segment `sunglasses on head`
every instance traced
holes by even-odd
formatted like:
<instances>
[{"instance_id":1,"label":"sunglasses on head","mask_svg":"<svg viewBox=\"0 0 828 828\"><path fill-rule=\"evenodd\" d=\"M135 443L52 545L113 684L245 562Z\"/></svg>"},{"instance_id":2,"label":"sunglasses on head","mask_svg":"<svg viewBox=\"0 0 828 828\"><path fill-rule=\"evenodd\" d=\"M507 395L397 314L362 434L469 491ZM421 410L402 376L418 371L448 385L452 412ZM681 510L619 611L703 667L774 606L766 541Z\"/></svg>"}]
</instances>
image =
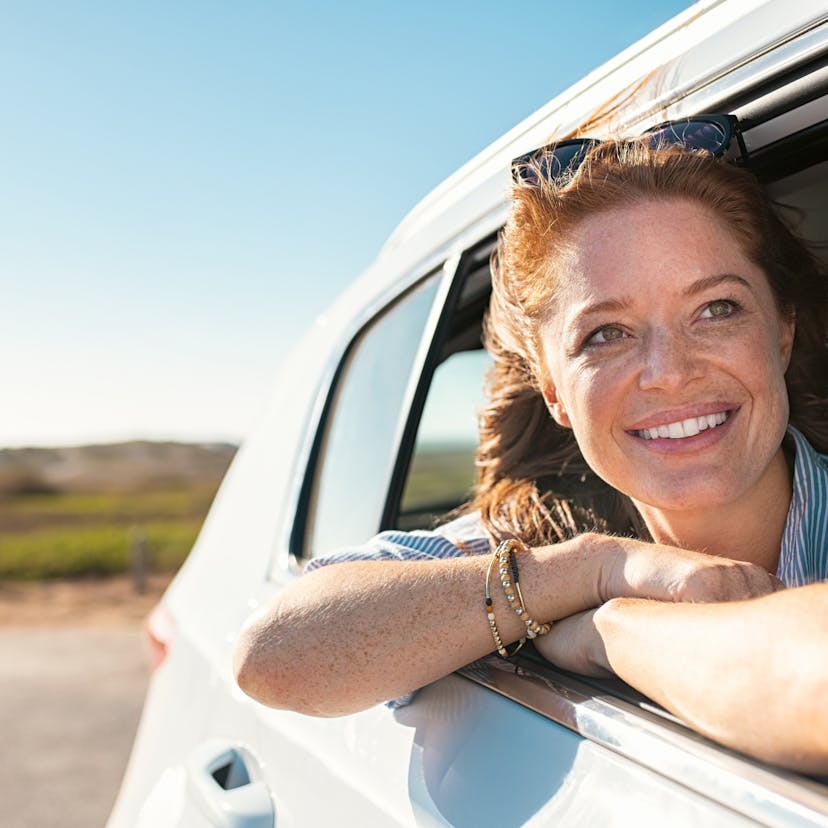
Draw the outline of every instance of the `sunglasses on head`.
<instances>
[{"instance_id":1,"label":"sunglasses on head","mask_svg":"<svg viewBox=\"0 0 828 828\"><path fill-rule=\"evenodd\" d=\"M707 152L714 157L721 157L727 152L735 138L742 158L746 157L747 153L735 116L712 114L664 122L647 130L639 140L645 140L652 147L678 146L691 151ZM536 185L541 178L552 181L577 170L590 150L601 143L600 139L576 138L542 146L513 160L511 165L513 180Z\"/></svg>"}]
</instances>

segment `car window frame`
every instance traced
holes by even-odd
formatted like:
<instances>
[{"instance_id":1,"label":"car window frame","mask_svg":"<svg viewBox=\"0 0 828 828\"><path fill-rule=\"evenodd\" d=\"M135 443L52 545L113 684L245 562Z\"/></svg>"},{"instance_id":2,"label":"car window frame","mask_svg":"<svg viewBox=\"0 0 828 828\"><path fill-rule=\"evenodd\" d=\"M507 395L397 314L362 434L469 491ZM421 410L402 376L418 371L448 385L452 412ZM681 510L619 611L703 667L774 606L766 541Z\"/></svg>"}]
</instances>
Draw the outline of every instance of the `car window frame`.
<instances>
[{"instance_id":1,"label":"car window frame","mask_svg":"<svg viewBox=\"0 0 828 828\"><path fill-rule=\"evenodd\" d=\"M482 260L488 260L497 238L499 230L468 246L458 260L458 264L450 284L447 289L445 301L435 327L411 401L401 434L396 460L387 493L382 520L383 529L391 529L396 527L416 445L418 431L435 372L446 357L443 353L449 334L454 328L454 317L466 286L469 275L479 268Z\"/></svg>"},{"instance_id":2,"label":"car window frame","mask_svg":"<svg viewBox=\"0 0 828 828\"><path fill-rule=\"evenodd\" d=\"M276 545L285 551L272 557L269 577L280 578L286 570L291 575L299 575L311 557L305 554L308 528L312 517L309 506L320 471L320 455L340 385L346 375L349 357L363 336L370 331L371 327L408 294L433 278L437 279L437 288L413 358L411 372L400 408L392 453L395 467L404 425L419 378L449 291L454 281L460 258L457 254L443 254L434 257L411 272L408 278L400 280L374 301L366 305L365 309L331 353L329 368L320 384L311 411L315 413L306 430L306 442L297 459L298 483L294 496L294 507L290 509L291 519L286 522L287 536Z\"/></svg>"}]
</instances>

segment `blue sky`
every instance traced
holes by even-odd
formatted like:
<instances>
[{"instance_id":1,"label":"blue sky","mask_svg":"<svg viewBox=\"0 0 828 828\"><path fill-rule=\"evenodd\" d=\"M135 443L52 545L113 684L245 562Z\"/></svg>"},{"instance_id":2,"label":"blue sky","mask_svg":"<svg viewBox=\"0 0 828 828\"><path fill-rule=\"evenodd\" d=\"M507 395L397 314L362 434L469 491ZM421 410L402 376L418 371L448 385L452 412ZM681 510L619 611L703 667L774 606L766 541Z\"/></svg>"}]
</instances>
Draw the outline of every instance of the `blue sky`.
<instances>
[{"instance_id":1,"label":"blue sky","mask_svg":"<svg viewBox=\"0 0 828 828\"><path fill-rule=\"evenodd\" d=\"M683 0L595 0L591 3L434 1L388 2L68 2L5 3L0 11L0 85L4 113L0 139L0 286L4 300L0 308L0 445L62 445L143 437L197 440L241 439L265 402L289 345L370 261L399 220L447 175L552 97L689 4Z\"/></svg>"}]
</instances>

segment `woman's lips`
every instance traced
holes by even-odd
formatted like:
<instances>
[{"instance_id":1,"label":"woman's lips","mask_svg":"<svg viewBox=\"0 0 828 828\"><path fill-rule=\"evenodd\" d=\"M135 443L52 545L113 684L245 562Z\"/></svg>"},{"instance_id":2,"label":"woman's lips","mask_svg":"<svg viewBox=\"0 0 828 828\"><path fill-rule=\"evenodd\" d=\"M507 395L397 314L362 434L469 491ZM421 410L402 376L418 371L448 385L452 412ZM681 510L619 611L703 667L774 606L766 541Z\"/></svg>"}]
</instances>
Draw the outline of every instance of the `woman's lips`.
<instances>
[{"instance_id":1,"label":"woman's lips","mask_svg":"<svg viewBox=\"0 0 828 828\"><path fill-rule=\"evenodd\" d=\"M647 440L662 439L682 439L695 436L705 430L717 428L725 423L733 411L724 410L718 412L674 421L647 428L631 431L636 436Z\"/></svg>"}]
</instances>

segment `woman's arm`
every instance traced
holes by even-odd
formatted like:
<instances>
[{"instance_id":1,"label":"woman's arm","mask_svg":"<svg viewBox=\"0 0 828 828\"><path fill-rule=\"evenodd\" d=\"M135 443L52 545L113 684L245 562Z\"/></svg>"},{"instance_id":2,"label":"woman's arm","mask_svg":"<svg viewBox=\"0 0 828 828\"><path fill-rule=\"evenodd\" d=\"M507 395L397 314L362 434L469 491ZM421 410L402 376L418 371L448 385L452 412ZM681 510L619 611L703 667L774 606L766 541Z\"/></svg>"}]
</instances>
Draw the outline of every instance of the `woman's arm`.
<instances>
[{"instance_id":1,"label":"woman's arm","mask_svg":"<svg viewBox=\"0 0 828 828\"><path fill-rule=\"evenodd\" d=\"M431 561L370 561L333 564L307 574L287 586L267 612L244 629L235 651L235 668L238 684L247 693L267 705L317 715L339 715L354 712L417 689L492 651L494 646L484 607L484 583L490 558L486 555ZM531 610L539 616L566 615L600 603L596 588L600 554L589 555L578 541L535 550L521 560L521 572ZM492 591L498 628L504 642L515 642L524 626L508 606L498 580Z\"/></svg>"},{"instance_id":2,"label":"woman's arm","mask_svg":"<svg viewBox=\"0 0 828 828\"><path fill-rule=\"evenodd\" d=\"M828 584L817 584L750 600L718 604L670 604L653 600L615 599L596 610L564 620L537 644L544 656L566 668L595 673L608 669L685 720L691 726L715 740L769 762L811 773L828 773Z\"/></svg>"},{"instance_id":3,"label":"woman's arm","mask_svg":"<svg viewBox=\"0 0 828 828\"><path fill-rule=\"evenodd\" d=\"M235 652L234 665L238 683L245 692L267 705L318 715L342 715L405 694L493 651L494 647L484 607L484 583L490 556L474 556L448 560L401 562L372 561L334 564L303 576L284 589L272 606L243 630ZM584 535L561 544L530 550L519 558L521 584L529 612L538 622L552 621L594 607L617 595L656 597L665 600L728 600L764 594L774 589L774 580L757 567L698 553L598 535ZM491 585L499 634L507 645L516 641L525 629L507 603L498 582Z\"/></svg>"}]
</instances>

